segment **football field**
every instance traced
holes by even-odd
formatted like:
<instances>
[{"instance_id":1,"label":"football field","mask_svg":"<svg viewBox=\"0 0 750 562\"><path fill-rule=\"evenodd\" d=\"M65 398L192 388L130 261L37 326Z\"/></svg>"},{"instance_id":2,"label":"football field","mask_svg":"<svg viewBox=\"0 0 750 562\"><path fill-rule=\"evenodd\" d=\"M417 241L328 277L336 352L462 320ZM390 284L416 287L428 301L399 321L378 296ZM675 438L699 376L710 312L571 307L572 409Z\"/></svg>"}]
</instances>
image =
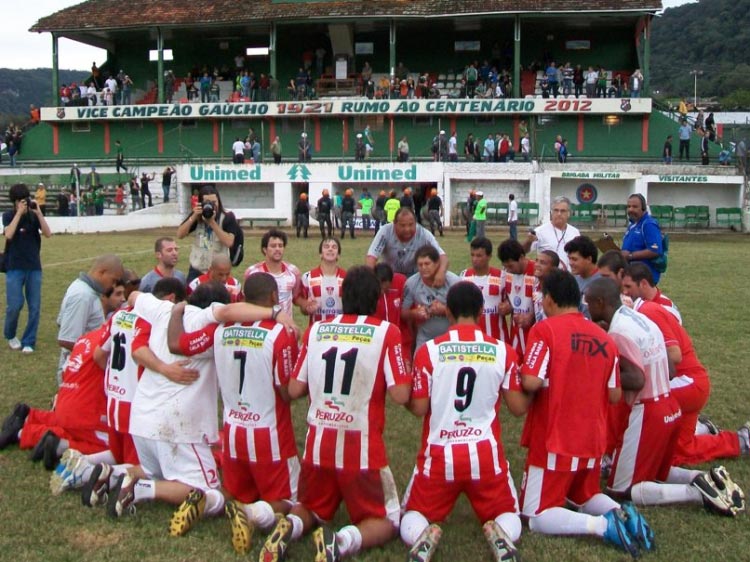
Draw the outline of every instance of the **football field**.
<instances>
[{"instance_id":1,"label":"football field","mask_svg":"<svg viewBox=\"0 0 750 562\"><path fill-rule=\"evenodd\" d=\"M228 522L223 517L200 522L185 538L169 538L167 528L172 506L139 503L136 515L113 521L100 509L83 508L79 494L69 492L54 498L49 491L49 472L28 460L28 453L12 446L0 453L0 560L17 562L36 561L234 561L240 559L231 548ZM750 324L747 318L750 289L747 273L750 260L750 238L742 234L671 234L669 269L659 286L678 305L699 357L710 373L713 389L705 412L723 428L735 429L750 418ZM54 236L43 242L42 257L44 270L41 323L36 353L27 357L10 350L4 340L0 346L0 419L5 417L19 400L37 408L48 408L56 389L55 374L58 356L56 315L66 287L98 254L116 253L141 276L153 267L153 242L158 236L175 234L171 231L145 231L128 233ZM750 524L746 513L733 520L706 513L699 504L648 508L642 511L656 532L657 551L645 554L643 559L693 561L747 561ZM593 538L548 538L525 531L518 545L523 560L557 562L626 560L627 555ZM468 503L461 499L443 526L443 537L434 560L455 562L487 560L491 558L479 525ZM415 461L422 422L402 408L389 403L386 415L386 438L391 467L402 495ZM518 446L522 422L501 408L504 447L518 488L526 452ZM284 257L305 272L318 263L318 232L311 227L308 241L291 237ZM469 266L468 244L459 230L439 240L450 257L450 269L457 273ZM387 545L352 558L358 561L405 561L406 547L397 539ZM344 268L362 263L371 237L344 240L341 264ZM260 259L260 230L246 232L245 262L234 273L240 280L246 267ZM750 458L722 461L740 486L750 493ZM306 400L293 405L296 438L300 452L304 441ZM313 560L312 541L304 539L290 548L289 560ZM500 267L495 250L508 231L488 231L495 248L492 265ZM189 239L183 240L179 268L187 271ZM256 560L263 537L257 531L249 559ZM333 523L336 528L347 522L346 511L341 509ZM0 290L5 308L5 277L0 275ZM25 326L25 310L19 326ZM300 327L307 321L298 315Z\"/></svg>"}]
</instances>

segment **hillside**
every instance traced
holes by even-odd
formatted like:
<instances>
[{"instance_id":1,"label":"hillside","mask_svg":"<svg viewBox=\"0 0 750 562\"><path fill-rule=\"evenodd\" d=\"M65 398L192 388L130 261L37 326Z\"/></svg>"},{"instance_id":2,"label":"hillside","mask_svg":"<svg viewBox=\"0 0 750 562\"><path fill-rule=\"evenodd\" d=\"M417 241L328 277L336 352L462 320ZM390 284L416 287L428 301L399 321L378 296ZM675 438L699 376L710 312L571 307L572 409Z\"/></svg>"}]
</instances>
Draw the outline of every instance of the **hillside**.
<instances>
[{"instance_id":1,"label":"hillside","mask_svg":"<svg viewBox=\"0 0 750 562\"><path fill-rule=\"evenodd\" d=\"M652 54L651 58L652 88L667 96L685 96L692 99L694 90L694 76L689 73L693 70L702 71L697 80L698 96L724 98L742 90L750 91L750 60L747 55L750 42L750 0L700 0L700 2L666 10L662 16L655 19L652 31Z\"/></svg>"},{"instance_id":2,"label":"hillside","mask_svg":"<svg viewBox=\"0 0 750 562\"><path fill-rule=\"evenodd\" d=\"M14 69L0 68L0 121L5 116L28 116L29 105L34 103L37 107L52 105L52 73L50 68L26 69ZM60 84L74 82L79 82L86 79L91 73L85 71L60 70Z\"/></svg>"}]
</instances>

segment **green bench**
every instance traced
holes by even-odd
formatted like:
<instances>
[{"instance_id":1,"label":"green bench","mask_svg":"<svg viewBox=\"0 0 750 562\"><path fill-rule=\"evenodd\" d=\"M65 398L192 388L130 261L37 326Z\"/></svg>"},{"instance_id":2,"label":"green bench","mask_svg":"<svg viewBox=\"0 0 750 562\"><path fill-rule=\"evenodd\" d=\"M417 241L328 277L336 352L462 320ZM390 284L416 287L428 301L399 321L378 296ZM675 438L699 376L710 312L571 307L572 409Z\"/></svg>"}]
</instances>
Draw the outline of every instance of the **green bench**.
<instances>
[{"instance_id":1,"label":"green bench","mask_svg":"<svg viewBox=\"0 0 750 562\"><path fill-rule=\"evenodd\" d=\"M255 223L273 223L277 228L281 226L282 223L286 223L288 219L285 217L243 217L238 219L240 226L247 225L250 229L254 229Z\"/></svg>"}]
</instances>

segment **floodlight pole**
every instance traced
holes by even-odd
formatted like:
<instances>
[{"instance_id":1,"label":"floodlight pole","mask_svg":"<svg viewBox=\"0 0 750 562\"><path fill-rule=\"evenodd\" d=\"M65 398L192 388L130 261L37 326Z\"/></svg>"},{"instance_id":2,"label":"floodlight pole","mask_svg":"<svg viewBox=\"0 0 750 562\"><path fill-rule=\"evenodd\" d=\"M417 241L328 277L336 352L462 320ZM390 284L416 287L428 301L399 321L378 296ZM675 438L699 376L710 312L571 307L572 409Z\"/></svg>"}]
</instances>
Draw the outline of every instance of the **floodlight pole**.
<instances>
[{"instance_id":1,"label":"floodlight pole","mask_svg":"<svg viewBox=\"0 0 750 562\"><path fill-rule=\"evenodd\" d=\"M690 74L694 76L694 107L697 112L697 80L698 76L703 74L703 71L694 69L690 71Z\"/></svg>"}]
</instances>

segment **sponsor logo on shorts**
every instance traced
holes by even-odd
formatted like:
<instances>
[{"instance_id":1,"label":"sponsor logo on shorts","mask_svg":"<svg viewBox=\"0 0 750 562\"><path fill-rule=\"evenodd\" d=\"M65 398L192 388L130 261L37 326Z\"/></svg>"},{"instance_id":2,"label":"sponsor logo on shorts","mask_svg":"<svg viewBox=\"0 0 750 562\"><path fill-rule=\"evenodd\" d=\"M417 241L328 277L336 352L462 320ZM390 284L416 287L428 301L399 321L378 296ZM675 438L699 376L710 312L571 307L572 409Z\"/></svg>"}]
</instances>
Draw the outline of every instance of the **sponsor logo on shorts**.
<instances>
[{"instance_id":1,"label":"sponsor logo on shorts","mask_svg":"<svg viewBox=\"0 0 750 562\"><path fill-rule=\"evenodd\" d=\"M439 436L440 439L449 440L475 440L471 438L478 438L482 436L483 432L481 429L473 427L468 427L464 428L460 428L452 430L441 429Z\"/></svg>"},{"instance_id":2,"label":"sponsor logo on shorts","mask_svg":"<svg viewBox=\"0 0 750 562\"><path fill-rule=\"evenodd\" d=\"M256 423L260 421L261 417L259 413L250 411L244 407L242 407L238 410L230 408L227 416L228 421L237 421L245 423Z\"/></svg>"}]
</instances>

